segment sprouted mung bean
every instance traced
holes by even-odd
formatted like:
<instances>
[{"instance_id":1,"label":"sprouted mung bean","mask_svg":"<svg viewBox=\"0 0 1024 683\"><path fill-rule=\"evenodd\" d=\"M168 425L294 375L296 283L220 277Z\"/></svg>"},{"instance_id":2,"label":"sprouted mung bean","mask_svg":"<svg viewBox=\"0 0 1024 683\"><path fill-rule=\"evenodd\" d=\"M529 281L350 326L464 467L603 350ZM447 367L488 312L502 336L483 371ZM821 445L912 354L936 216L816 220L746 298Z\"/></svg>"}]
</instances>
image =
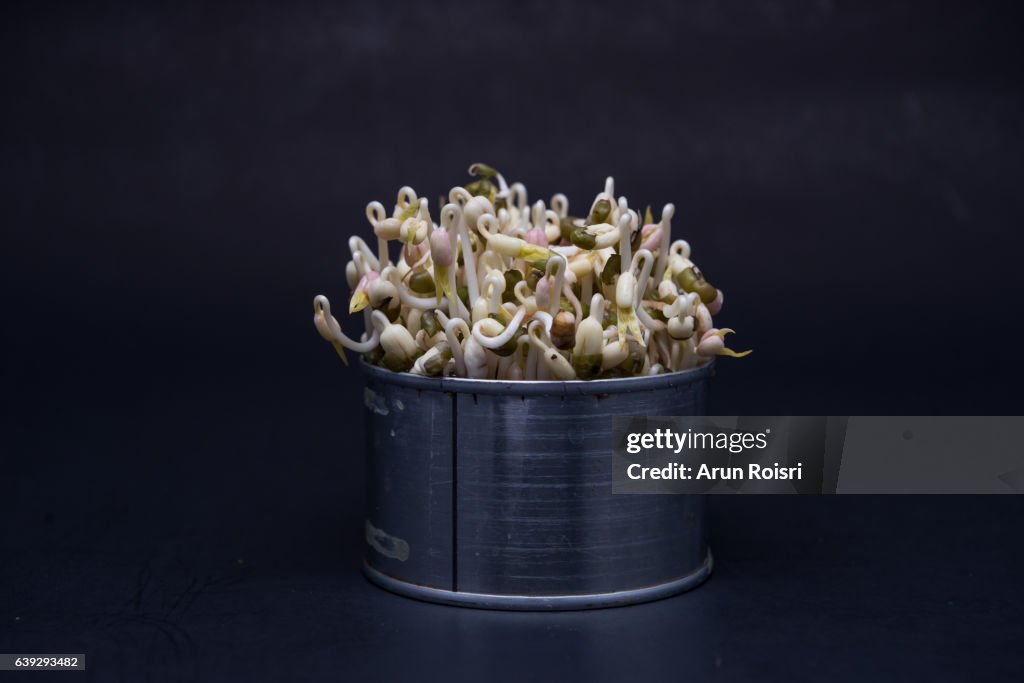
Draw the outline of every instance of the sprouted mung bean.
<instances>
[{"instance_id":1,"label":"sprouted mung bean","mask_svg":"<svg viewBox=\"0 0 1024 683\"><path fill-rule=\"evenodd\" d=\"M325 295L314 297L314 325L347 364L345 348L363 354L365 361L396 371L425 375L510 380L574 380L661 374L701 366L717 355L743 357L751 351L736 352L726 347L724 337L734 330L715 327L712 318L722 310L724 296L693 262L687 240L672 240L673 204L666 204L657 223L649 206L641 216L623 196L616 197L611 176L583 216L570 216L568 199L562 194L553 195L549 209L542 200L528 205L526 188L520 182L509 186L498 171L479 162L468 169L474 181L452 189L434 224L427 199L408 187L401 188L390 216L380 202L371 202L365 211L377 241L376 250L355 235L348 241L352 257L346 266L350 314L363 313L365 331L357 341L344 334ZM390 241L401 245L398 260L391 260Z\"/></svg>"}]
</instances>

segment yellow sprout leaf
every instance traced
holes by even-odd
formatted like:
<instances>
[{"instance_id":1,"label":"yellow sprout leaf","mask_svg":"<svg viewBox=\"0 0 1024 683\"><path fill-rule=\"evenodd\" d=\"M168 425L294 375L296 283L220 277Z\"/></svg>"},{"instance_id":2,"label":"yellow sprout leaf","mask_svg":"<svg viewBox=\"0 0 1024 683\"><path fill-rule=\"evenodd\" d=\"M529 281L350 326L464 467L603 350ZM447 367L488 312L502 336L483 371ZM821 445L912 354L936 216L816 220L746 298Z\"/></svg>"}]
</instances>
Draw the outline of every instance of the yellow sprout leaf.
<instances>
[{"instance_id":1,"label":"yellow sprout leaf","mask_svg":"<svg viewBox=\"0 0 1024 683\"><path fill-rule=\"evenodd\" d=\"M551 250L543 246L530 243L524 241L518 253L518 257L530 262L545 262L551 257Z\"/></svg>"},{"instance_id":2,"label":"yellow sprout leaf","mask_svg":"<svg viewBox=\"0 0 1024 683\"><path fill-rule=\"evenodd\" d=\"M716 355L722 355L737 358L742 358L752 353L752 349L740 352L735 351L724 346L723 349ZM725 336L731 333L735 333L735 330L728 328L723 328L717 331L717 336L721 337L724 341Z\"/></svg>"},{"instance_id":3,"label":"yellow sprout leaf","mask_svg":"<svg viewBox=\"0 0 1024 683\"><path fill-rule=\"evenodd\" d=\"M364 309L369 303L367 292L361 289L357 289L352 295L349 306L349 312L350 314L358 312Z\"/></svg>"},{"instance_id":4,"label":"yellow sprout leaf","mask_svg":"<svg viewBox=\"0 0 1024 683\"><path fill-rule=\"evenodd\" d=\"M450 301L454 301L450 285L448 274L448 267L434 263L433 272L437 302L437 306L441 305L442 296L447 296Z\"/></svg>"},{"instance_id":5,"label":"yellow sprout leaf","mask_svg":"<svg viewBox=\"0 0 1024 683\"><path fill-rule=\"evenodd\" d=\"M332 344L346 366L349 364L344 348L342 344L336 340L332 340Z\"/></svg>"},{"instance_id":6,"label":"yellow sprout leaf","mask_svg":"<svg viewBox=\"0 0 1024 683\"><path fill-rule=\"evenodd\" d=\"M416 201L412 202L398 215L398 220L403 223L406 219L411 218L417 214L422 200L418 198Z\"/></svg>"},{"instance_id":7,"label":"yellow sprout leaf","mask_svg":"<svg viewBox=\"0 0 1024 683\"><path fill-rule=\"evenodd\" d=\"M627 330L642 347L646 347L638 320L632 307L617 307L617 331L620 344L624 344Z\"/></svg>"}]
</instances>

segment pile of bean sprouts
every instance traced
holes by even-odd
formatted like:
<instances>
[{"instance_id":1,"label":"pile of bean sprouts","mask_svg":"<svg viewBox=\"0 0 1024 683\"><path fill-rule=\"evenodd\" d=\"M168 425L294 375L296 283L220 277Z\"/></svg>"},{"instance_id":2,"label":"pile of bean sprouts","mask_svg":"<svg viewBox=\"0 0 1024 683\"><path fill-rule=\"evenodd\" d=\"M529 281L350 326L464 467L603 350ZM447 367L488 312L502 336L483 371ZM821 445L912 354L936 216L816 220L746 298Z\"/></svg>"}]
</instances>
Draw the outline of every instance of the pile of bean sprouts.
<instances>
[{"instance_id":1,"label":"pile of bean sprouts","mask_svg":"<svg viewBox=\"0 0 1024 683\"><path fill-rule=\"evenodd\" d=\"M691 259L690 245L683 239L672 240L673 204L665 205L656 223L648 206L643 216L615 193L611 176L583 215L570 215L568 199L562 193L530 206L522 183L508 185L500 173L479 162L468 168L473 182L452 188L435 224L427 201L408 186L400 189L392 212L374 200L365 211L377 241L375 250L357 235L350 238L346 278L350 289L349 314L363 314L365 331L356 341L343 332L325 295L314 297L314 324L347 364L345 348L362 354L365 361L395 371L422 375L508 380L555 380L600 379L676 372L706 364L718 355L745 356L726 347L723 338L734 330L715 328L712 318L723 308L723 292L710 284ZM400 245L398 260L391 259L390 242Z\"/></svg>"}]
</instances>

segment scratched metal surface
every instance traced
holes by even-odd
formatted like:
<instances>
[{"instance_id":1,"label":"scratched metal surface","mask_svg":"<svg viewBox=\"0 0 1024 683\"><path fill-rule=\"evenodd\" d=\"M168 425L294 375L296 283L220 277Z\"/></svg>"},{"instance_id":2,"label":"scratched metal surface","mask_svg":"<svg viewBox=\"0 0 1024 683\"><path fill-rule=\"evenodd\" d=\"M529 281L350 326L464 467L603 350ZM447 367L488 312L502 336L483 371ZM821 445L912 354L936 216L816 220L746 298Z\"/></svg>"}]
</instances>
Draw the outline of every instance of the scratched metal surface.
<instances>
[{"instance_id":1,"label":"scratched metal surface","mask_svg":"<svg viewBox=\"0 0 1024 683\"><path fill-rule=\"evenodd\" d=\"M687 415L705 412L710 367L669 376L595 382L502 383L408 377L364 365L369 433L367 466L369 503L366 562L389 576L415 585L499 596L576 596L640 589L680 579L701 568L708 556L704 497L612 495L611 487L611 418L616 415Z\"/></svg>"},{"instance_id":2,"label":"scratched metal surface","mask_svg":"<svg viewBox=\"0 0 1024 683\"><path fill-rule=\"evenodd\" d=\"M452 401L440 391L440 380L424 380L412 385L402 385L403 378L365 371L366 383L363 395L367 416L366 490L368 503L365 530L367 559L382 572L412 583L448 589L453 588L452 447Z\"/></svg>"},{"instance_id":3,"label":"scratched metal surface","mask_svg":"<svg viewBox=\"0 0 1024 683\"><path fill-rule=\"evenodd\" d=\"M611 489L611 417L615 415L693 414L702 407L707 382L703 379L679 389L598 396L543 397L458 394L458 589L484 593L548 595L601 593L653 585L686 576L703 563L707 553L703 497L613 495Z\"/></svg>"}]
</instances>

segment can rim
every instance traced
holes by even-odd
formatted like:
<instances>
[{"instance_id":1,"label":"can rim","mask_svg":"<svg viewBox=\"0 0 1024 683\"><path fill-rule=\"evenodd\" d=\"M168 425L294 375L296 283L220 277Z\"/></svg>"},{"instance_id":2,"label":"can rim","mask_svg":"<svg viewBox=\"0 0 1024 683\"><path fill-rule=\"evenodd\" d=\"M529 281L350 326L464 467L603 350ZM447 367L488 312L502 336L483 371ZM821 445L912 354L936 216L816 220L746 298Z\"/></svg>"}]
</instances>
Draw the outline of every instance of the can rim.
<instances>
[{"instance_id":1,"label":"can rim","mask_svg":"<svg viewBox=\"0 0 1024 683\"><path fill-rule=\"evenodd\" d=\"M406 372L395 372L360 360L360 368L367 376L383 383L418 389L457 393L486 394L490 395L551 396L617 394L681 387L703 381L713 374L715 360L696 368L651 376L588 380L545 380L541 381L474 379L454 377L426 377Z\"/></svg>"},{"instance_id":2,"label":"can rim","mask_svg":"<svg viewBox=\"0 0 1024 683\"><path fill-rule=\"evenodd\" d=\"M364 576L378 586L394 593L422 601L468 608L517 611L572 611L624 606L663 599L695 588L708 579L713 570L714 563L713 556L709 547L702 563L685 576L659 584L626 589L607 593L560 595L531 595L487 594L449 590L411 583L388 575L373 566L364 558L363 563Z\"/></svg>"}]
</instances>

